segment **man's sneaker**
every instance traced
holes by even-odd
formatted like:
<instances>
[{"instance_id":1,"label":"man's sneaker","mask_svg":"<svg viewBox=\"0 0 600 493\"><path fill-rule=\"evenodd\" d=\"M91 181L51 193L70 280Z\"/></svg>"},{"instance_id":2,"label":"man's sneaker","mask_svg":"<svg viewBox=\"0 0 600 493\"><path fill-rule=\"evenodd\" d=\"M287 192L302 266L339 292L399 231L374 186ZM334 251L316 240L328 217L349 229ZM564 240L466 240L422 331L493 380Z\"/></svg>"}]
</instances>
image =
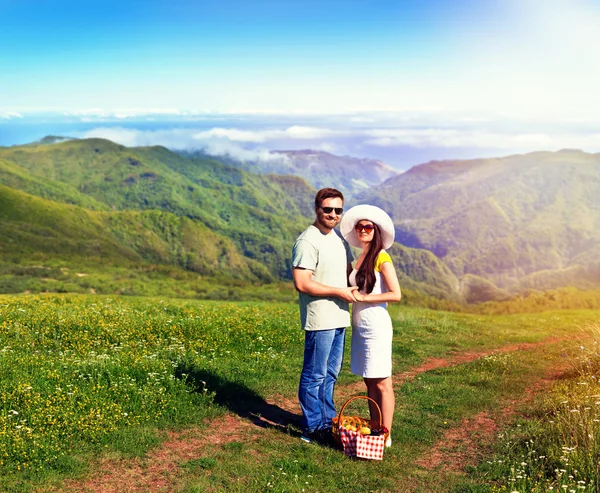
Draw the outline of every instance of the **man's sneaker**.
<instances>
[{"instance_id":1,"label":"man's sneaker","mask_svg":"<svg viewBox=\"0 0 600 493\"><path fill-rule=\"evenodd\" d=\"M320 429L313 432L305 432L301 435L300 439L307 443L317 443L325 445L331 445L333 442L332 432L330 428L328 429Z\"/></svg>"},{"instance_id":2,"label":"man's sneaker","mask_svg":"<svg viewBox=\"0 0 600 493\"><path fill-rule=\"evenodd\" d=\"M307 443L311 443L313 442L312 433L303 433L300 438L303 441Z\"/></svg>"}]
</instances>

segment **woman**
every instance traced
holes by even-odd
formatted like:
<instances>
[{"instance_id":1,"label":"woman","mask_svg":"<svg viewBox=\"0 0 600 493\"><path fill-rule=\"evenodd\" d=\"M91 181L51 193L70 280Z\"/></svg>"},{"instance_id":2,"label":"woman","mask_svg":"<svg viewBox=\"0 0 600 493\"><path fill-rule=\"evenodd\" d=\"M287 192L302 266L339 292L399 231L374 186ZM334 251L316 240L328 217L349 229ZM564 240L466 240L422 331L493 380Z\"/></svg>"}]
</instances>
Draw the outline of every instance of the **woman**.
<instances>
[{"instance_id":1,"label":"woman","mask_svg":"<svg viewBox=\"0 0 600 493\"><path fill-rule=\"evenodd\" d=\"M351 372L364 377L368 395L380 406L384 426L391 431L395 402L391 376L392 372L392 340L393 332L391 320L387 310L387 302L400 302L401 292L397 277L389 255L385 250L391 247L394 241L395 232L393 223L389 215L379 208L371 205L360 205L352 208L342 217L341 230L343 237L352 245L363 249L350 276L350 284L359 288L354 294L357 301L353 306L352 321ZM371 406L371 419L378 419L377 411ZM391 446L391 437L386 443L387 447Z\"/></svg>"}]
</instances>

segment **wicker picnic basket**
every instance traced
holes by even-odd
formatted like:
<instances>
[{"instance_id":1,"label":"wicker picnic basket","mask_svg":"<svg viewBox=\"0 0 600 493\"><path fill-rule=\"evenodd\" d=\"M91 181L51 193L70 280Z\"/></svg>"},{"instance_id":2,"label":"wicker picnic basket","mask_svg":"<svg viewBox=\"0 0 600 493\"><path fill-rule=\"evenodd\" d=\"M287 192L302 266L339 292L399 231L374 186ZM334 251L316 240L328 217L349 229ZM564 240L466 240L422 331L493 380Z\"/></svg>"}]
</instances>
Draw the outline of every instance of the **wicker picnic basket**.
<instances>
[{"instance_id":1,"label":"wicker picnic basket","mask_svg":"<svg viewBox=\"0 0 600 493\"><path fill-rule=\"evenodd\" d=\"M373 430L374 429L384 429L381 410L376 401L366 396L358 395L347 400L340 410L339 415L332 420L332 433L336 442L341 444L341 439L339 430L340 426L345 426L352 425L359 429L364 426L366 426ZM379 420L373 420L355 416L345 416L344 412L347 406L355 399L364 399L374 403L379 415ZM389 436L389 430L386 430L384 434L386 442Z\"/></svg>"}]
</instances>

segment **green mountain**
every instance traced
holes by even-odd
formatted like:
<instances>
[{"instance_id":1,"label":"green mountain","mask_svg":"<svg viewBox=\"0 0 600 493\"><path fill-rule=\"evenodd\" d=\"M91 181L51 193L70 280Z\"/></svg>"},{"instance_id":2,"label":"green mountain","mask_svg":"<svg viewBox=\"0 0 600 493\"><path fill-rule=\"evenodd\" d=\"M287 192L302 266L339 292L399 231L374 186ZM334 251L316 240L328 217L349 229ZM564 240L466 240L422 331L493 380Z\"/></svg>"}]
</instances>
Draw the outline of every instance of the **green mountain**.
<instances>
[{"instance_id":1,"label":"green mountain","mask_svg":"<svg viewBox=\"0 0 600 493\"><path fill-rule=\"evenodd\" d=\"M290 249L296 237L312 220L315 189L302 179L291 175L256 175L207 157L180 155L162 147L129 148L101 139L76 140L49 136L33 144L0 149L0 201L3 209L0 215L1 252L0 274L10 278L0 290L30 289L31 285L23 280L29 275L37 276L51 285L40 285L37 289L75 289L119 286L117 292L148 293L146 284L157 267L186 284L185 295L208 292L207 284L198 285L186 272L213 279L215 283L231 286L232 282L262 283L291 278ZM393 249L403 287L421 291L427 295L461 301L456 276L430 252L396 245ZM128 284L128 272L142 273ZM212 292L211 296L233 296L228 292ZM110 278L116 271L120 276L118 282ZM107 279L100 266L111 271ZM73 269L86 271L73 275Z\"/></svg>"},{"instance_id":2,"label":"green mountain","mask_svg":"<svg viewBox=\"0 0 600 493\"><path fill-rule=\"evenodd\" d=\"M45 289L96 289L92 278L102 281L106 292L148 293L148 282L185 296L242 297L244 289L291 278L290 249L296 237L312 220L315 189L303 179L290 175L254 174L203 155L185 156L161 147L127 148L102 139L71 140L54 137L24 146L0 148L0 291L31 289L24 279L31 274L52 285ZM360 194L349 203L373 203L390 212L396 226L398 241L391 250L403 289L455 303L506 299L516 293L570 286L586 289L600 286L600 155L571 151L541 152L496 159L430 162L416 167ZM213 291L212 286L231 286L223 291Z\"/></svg>"},{"instance_id":3,"label":"green mountain","mask_svg":"<svg viewBox=\"0 0 600 493\"><path fill-rule=\"evenodd\" d=\"M464 302L460 287L460 282L447 266L432 253L426 250L407 247L395 242L389 251L398 275L399 281L402 289L408 289L421 292L432 297L445 299L457 302Z\"/></svg>"},{"instance_id":4,"label":"green mountain","mask_svg":"<svg viewBox=\"0 0 600 493\"><path fill-rule=\"evenodd\" d=\"M507 293L531 289L549 289L569 285L583 288L600 287L600 154L591 154L576 150L564 150L557 152L539 152L502 158L461 161L435 161L417 166L358 196L353 202L376 204L390 212L397 230L397 241L409 247L429 250L445 263L461 283L460 292L467 299L481 301L505 297Z\"/></svg>"},{"instance_id":5,"label":"green mountain","mask_svg":"<svg viewBox=\"0 0 600 493\"><path fill-rule=\"evenodd\" d=\"M274 281L273 276L259 263L240 255L232 241L216 234L204 225L184 217L179 217L167 212L151 211L97 212L74 206L57 203L0 185L0 253L4 261L28 259L39 261L55 258L68 258L72 260L125 265L132 262L174 265L206 276L261 281Z\"/></svg>"},{"instance_id":6,"label":"green mountain","mask_svg":"<svg viewBox=\"0 0 600 493\"><path fill-rule=\"evenodd\" d=\"M236 168L231 168L211 159L188 159L161 147L129 148L101 139L85 139L56 143L0 148L0 162L5 163L7 170L2 178L2 183L44 197L65 203L77 204L90 209L124 211L156 210L187 218L203 224L221 238L228 238L232 240L240 254L265 266L274 278L289 278L291 274L289 256L290 246L299 232L306 226L306 216L312 208L311 203L315 190L301 178L253 175Z\"/></svg>"},{"instance_id":7,"label":"green mountain","mask_svg":"<svg viewBox=\"0 0 600 493\"><path fill-rule=\"evenodd\" d=\"M27 170L13 163L0 158L0 183L13 188L24 191L28 193L59 202L78 205L93 210L110 210L108 205L80 192L68 184L48 180L44 178L33 175Z\"/></svg>"}]
</instances>

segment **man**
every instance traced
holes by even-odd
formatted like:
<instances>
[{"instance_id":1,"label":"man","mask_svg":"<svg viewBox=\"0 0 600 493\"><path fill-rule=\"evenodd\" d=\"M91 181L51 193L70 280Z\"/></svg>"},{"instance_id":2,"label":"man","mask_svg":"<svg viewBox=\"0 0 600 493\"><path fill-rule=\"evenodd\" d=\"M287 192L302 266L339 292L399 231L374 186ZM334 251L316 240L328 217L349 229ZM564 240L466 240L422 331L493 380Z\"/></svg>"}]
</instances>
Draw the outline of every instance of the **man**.
<instances>
[{"instance_id":1,"label":"man","mask_svg":"<svg viewBox=\"0 0 600 493\"><path fill-rule=\"evenodd\" d=\"M356 287L348 287L347 277L351 271L352 254L347 243L334 228L340 222L344 201L342 193L332 187L319 190L315 198L315 222L299 236L293 248L292 259L294 285L299 293L301 321L305 334L304 360L298 393L302 414L303 440L309 442L314 438L322 438L329 433L336 413L333 397L334 386L342 364L345 334L345 328L350 325L349 302L355 301L353 293Z\"/></svg>"}]
</instances>

